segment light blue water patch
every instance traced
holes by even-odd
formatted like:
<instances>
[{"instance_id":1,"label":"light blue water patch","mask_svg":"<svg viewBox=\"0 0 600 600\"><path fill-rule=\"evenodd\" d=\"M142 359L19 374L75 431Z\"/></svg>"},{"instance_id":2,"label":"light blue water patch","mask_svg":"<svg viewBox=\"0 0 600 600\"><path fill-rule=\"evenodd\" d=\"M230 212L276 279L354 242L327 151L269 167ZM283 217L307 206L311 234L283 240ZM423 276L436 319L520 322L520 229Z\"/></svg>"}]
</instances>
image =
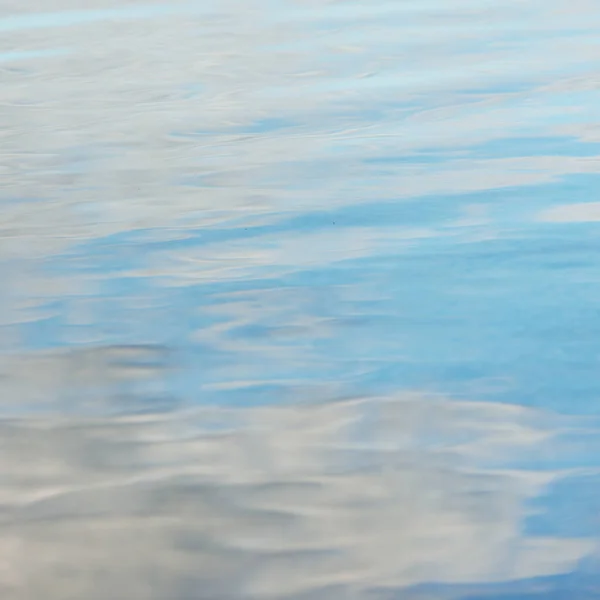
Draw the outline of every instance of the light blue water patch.
<instances>
[{"instance_id":1,"label":"light blue water patch","mask_svg":"<svg viewBox=\"0 0 600 600\"><path fill-rule=\"evenodd\" d=\"M183 96L184 98L189 99L197 97L203 93L206 89L205 85L201 83L189 83L182 86Z\"/></svg>"},{"instance_id":2,"label":"light blue water patch","mask_svg":"<svg viewBox=\"0 0 600 600\"><path fill-rule=\"evenodd\" d=\"M585 106L585 110L576 111L583 117L589 117L593 114L600 112L600 107L597 106L597 102L600 98L600 92L596 89L584 89L586 90L574 91L558 90L554 91L548 90L544 95L545 103L552 106L559 107L570 107L580 109Z\"/></svg>"},{"instance_id":3,"label":"light blue water patch","mask_svg":"<svg viewBox=\"0 0 600 600\"><path fill-rule=\"evenodd\" d=\"M24 60L39 58L54 57L66 56L72 53L72 50L66 49L47 49L49 50L29 51L17 51L0 53L0 63Z\"/></svg>"},{"instance_id":4,"label":"light blue water patch","mask_svg":"<svg viewBox=\"0 0 600 600\"><path fill-rule=\"evenodd\" d=\"M518 581L514 581L495 583L477 583L468 585L460 584L432 584L416 586L407 590L389 590L382 589L380 595L374 594L373 600L398 600L404 597L417 600L424 598L433 598L437 600L569 600L577 598L583 600L594 600L597 596L597 592L600 582L597 572L591 572L585 568L578 568L571 572L550 576L529 578Z\"/></svg>"},{"instance_id":5,"label":"light blue water patch","mask_svg":"<svg viewBox=\"0 0 600 600\"><path fill-rule=\"evenodd\" d=\"M64 345L63 338L66 323L65 312L58 307L51 304L43 307L46 310L50 310L56 314L49 316L45 316L38 319L20 324L19 331L23 346L31 351L35 351L60 347Z\"/></svg>"},{"instance_id":6,"label":"light blue water patch","mask_svg":"<svg viewBox=\"0 0 600 600\"><path fill-rule=\"evenodd\" d=\"M463 148L454 154L437 151L433 149L424 149L418 154L375 157L366 159L365 164L383 165L390 164L440 164L455 158L464 159L470 157L481 159L514 158L522 157L527 158L542 156L595 157L600 155L600 143L590 142L584 142L576 138L564 137L510 137L496 139L480 144Z\"/></svg>"},{"instance_id":7,"label":"light blue water patch","mask_svg":"<svg viewBox=\"0 0 600 600\"><path fill-rule=\"evenodd\" d=\"M36 203L43 203L47 202L47 199L43 197L0 197L0 204L11 205L25 204Z\"/></svg>"},{"instance_id":8,"label":"light blue water patch","mask_svg":"<svg viewBox=\"0 0 600 600\"><path fill-rule=\"evenodd\" d=\"M600 156L600 143L588 142L583 142L575 138L565 137L545 137L505 138L491 141L475 146L471 146L468 150L469 154L479 159L496 158L547 156L574 156L589 157Z\"/></svg>"},{"instance_id":9,"label":"light blue water patch","mask_svg":"<svg viewBox=\"0 0 600 600\"><path fill-rule=\"evenodd\" d=\"M199 136L232 135L242 135L269 134L293 127L297 124L287 119L283 118L272 117L257 120L246 125L235 126L223 128L197 130L190 132L173 132L173 137L192 138Z\"/></svg>"},{"instance_id":10,"label":"light blue water patch","mask_svg":"<svg viewBox=\"0 0 600 600\"><path fill-rule=\"evenodd\" d=\"M347 360L346 369L355 370L365 361L370 361L374 367L369 384L388 390L398 386L460 392L461 385L482 377L512 377L515 388L494 394L496 399L569 412L596 412L594 400L600 393L600 386L595 373L600 347L596 334L598 323L594 291L599 287L565 279L568 271L556 268L557 252L563 259L569 256L564 245L553 251L551 244L541 247L532 242L511 240L478 244L459 253L442 246L434 252L415 250L404 260L388 258L346 264L347 276L339 272L326 278L333 283L341 277L346 282L362 273L362 285L367 288L369 280L386 281L387 299L369 307L368 313L395 315L379 328L373 321L355 337L347 338L342 356ZM592 276L599 266L596 258L600 249L594 238L587 241L594 247L583 261L585 270ZM338 340L318 342L323 355L330 355ZM297 281L301 276L309 286L313 277L304 274L293 277ZM572 251L579 256L576 244Z\"/></svg>"},{"instance_id":11,"label":"light blue water patch","mask_svg":"<svg viewBox=\"0 0 600 600\"><path fill-rule=\"evenodd\" d=\"M415 93L432 93L447 90L454 92L468 93L473 90L481 90L494 89L505 85L509 88L522 85L523 76L515 62L500 60L489 60L484 70L477 64L464 64L454 69L444 68L419 69L409 68L382 71L360 80L360 86L363 93L404 93L408 91ZM356 79L341 76L336 78L332 77L318 86L323 93L348 93L356 88ZM589 73L593 68L594 62L582 60L577 66L571 68L572 76L579 76ZM561 75L561 68L558 63L554 69L549 69L539 76L544 81ZM269 88L269 94L277 97L287 92L287 87ZM565 118L570 115L558 114L554 118L557 122L560 115Z\"/></svg>"},{"instance_id":12,"label":"light blue water patch","mask_svg":"<svg viewBox=\"0 0 600 600\"><path fill-rule=\"evenodd\" d=\"M355 227L431 227L441 232L435 237L415 241L399 254L393 249L366 258L348 259L327 266L296 270L272 282L260 279L197 283L170 292L169 303L177 316L163 335L187 346L185 331L199 331L215 322L202 317L202 307L211 307L214 294L261 290L274 285L296 287L298 294L324 286L323 302L312 307L319 316L335 319L336 336L313 342L315 357L331 356L327 369L306 368L302 375L309 379L327 376L353 381L355 388L368 393L404 388L423 388L461 395L472 380L488 377L512 377L513 384L506 390L486 393L491 398L571 412L594 412L593 398L600 393L600 385L595 375L600 346L593 324L597 321L595 295L600 286L598 276L600 248L596 225L538 227L523 220L522 196L535 208L568 195L574 201L587 191L593 175L558 184L461 196L463 203L480 202L499 212L493 221L514 229L504 238L457 244L456 234L443 236L441 231L458 216L455 197L431 197L350 207L296 216L272 225L253 228L202 231L183 240L153 242L146 232L117 236L77 250L89 258L70 267L81 273L105 275L104 293L107 298L126 298L142 292L145 279L127 277L128 272L152 263L154 253L178 251L244 239L259 243L263 235L288 235L321 230L335 232L335 226L349 232ZM358 282L375 296L385 281L386 297L357 303L333 302L335 288ZM228 332L231 342L256 343L270 338L270 326L249 322ZM257 377L274 380L299 376L294 364L269 365L269 369L254 366ZM196 383L213 380L205 358L216 350L206 347L194 376ZM211 395L211 401L248 403L245 390ZM259 390L249 396L261 403L276 395ZM140 328L157 336L155 325L141 316ZM48 329L47 322L28 326ZM234 359L254 363L248 356Z\"/></svg>"},{"instance_id":13,"label":"light blue water patch","mask_svg":"<svg viewBox=\"0 0 600 600\"><path fill-rule=\"evenodd\" d=\"M291 127L295 124L287 119L277 118L265 118L254 122L248 126L242 127L237 130L237 132L247 134L257 134L270 133Z\"/></svg>"},{"instance_id":14,"label":"light blue water patch","mask_svg":"<svg viewBox=\"0 0 600 600\"><path fill-rule=\"evenodd\" d=\"M471 85L464 88L461 92L466 95L475 97L480 96L486 97L499 96L508 98L512 95L517 95L529 92L535 88L535 83L529 79L524 77L520 78L517 76L510 81L503 81L499 83L489 82L482 84L475 82Z\"/></svg>"},{"instance_id":15,"label":"light blue water patch","mask_svg":"<svg viewBox=\"0 0 600 600\"><path fill-rule=\"evenodd\" d=\"M155 294L151 279L128 276L129 272L151 267L156 256L193 250L200 258L203 246L243 241L259 246L264 235L281 237L321 231L350 233L370 227L376 237L379 228L431 228L438 235L413 241L399 252L396 244L363 258L344 258L332 263L285 271L273 280L261 278L197 282L167 291L171 324L155 321L151 311L135 313L139 325L122 335L175 340L198 358L198 368L188 375L190 388L221 378L209 366L216 359L252 369L256 378L273 381L302 378L307 381L334 378L366 394L418 388L462 396L472 382L486 377L508 378L512 382L506 389L484 392L479 397L534 406L545 406L561 412L595 413L594 400L600 393L596 372L600 348L596 296L600 288L600 246L597 224L539 225L531 218L538 209L568 197L575 203L586 196L598 178L592 175L568 178L562 183L452 196L436 196L358 205L297 215L260 227L199 230L180 240L154 241L149 231L130 232L74 248L73 261L65 256L54 266L60 271L103 277L102 293L108 300L114 322L129 321L127 308L122 313L112 299ZM292 362L262 364L249 354L232 354L207 345L195 348L186 335L230 318L203 314L232 293L264 291L274 287L312 294L312 315L331 320L335 334L312 341L313 362L299 368ZM463 205L488 206L493 226L505 229L500 238L469 241L467 229L453 227ZM229 346L267 343L280 325L250 321L227 329ZM251 403L276 402L277 393L268 388L201 395L199 402ZM373 300L345 301L335 290L357 285ZM40 327L39 337L48 340L48 323L29 324L31 332Z\"/></svg>"},{"instance_id":16,"label":"light blue water patch","mask_svg":"<svg viewBox=\"0 0 600 600\"><path fill-rule=\"evenodd\" d=\"M551 484L544 494L534 499L530 505L531 514L524 524L524 531L526 535L566 538L570 537L585 538L595 538L600 536L600 499L597 494L600 487L600 476L594 468L594 472L568 475ZM573 511L573 506L577 506L577 511Z\"/></svg>"},{"instance_id":17,"label":"light blue water patch","mask_svg":"<svg viewBox=\"0 0 600 600\"><path fill-rule=\"evenodd\" d=\"M423 164L439 164L448 161L448 156L441 153L429 153L423 152L418 154L410 154L395 156L385 156L368 158L364 160L365 164L370 165Z\"/></svg>"},{"instance_id":18,"label":"light blue water patch","mask_svg":"<svg viewBox=\"0 0 600 600\"><path fill-rule=\"evenodd\" d=\"M514 241L482 243L459 255L455 250L442 259L444 244L433 253L413 250L403 262L395 258L348 261L337 267L282 277L279 285L299 285L298 292L318 286L348 285L359 275L366 290L380 279L382 265L386 265L387 299L330 310L326 301L318 310L323 317L333 317L338 325L336 337L313 342L315 356L337 356L328 363L327 373L342 380L353 379L362 390L380 393L401 387L460 393L462 386L482 377L511 377L515 384L510 389L492 393L493 398L571 412L596 412L592 401L600 392L596 374L596 357L600 352L600 344L593 325L597 320L594 286L570 285L554 262L557 256L550 247ZM171 331L162 333L174 340L174 332L197 331L209 325L190 310L209 304L211 294L256 289L252 282L229 282L192 285L178 292L182 302ZM234 346L237 338L245 343L268 335L268 329L251 323L227 333ZM113 278L105 291L108 297L125 297L135 293L137 280ZM268 371L259 366L255 376L276 379L299 375L293 364L269 365ZM324 377L322 367L303 369L303 378ZM212 376L202 365L194 374L198 382ZM598 269L593 259L581 264L591 276ZM559 258L569 261L568 246L562 245ZM600 251L599 243L590 238L593 248L590 257ZM220 397L224 401L235 400L235 393ZM246 404L245 391L239 392L238 399ZM118 312L113 315L117 321L125 319L126 311L121 319ZM249 361L251 357L242 355L236 360ZM170 297L171 311L177 296ZM502 262L496 264L496 256L503 256ZM45 322L30 327L48 327Z\"/></svg>"}]
</instances>

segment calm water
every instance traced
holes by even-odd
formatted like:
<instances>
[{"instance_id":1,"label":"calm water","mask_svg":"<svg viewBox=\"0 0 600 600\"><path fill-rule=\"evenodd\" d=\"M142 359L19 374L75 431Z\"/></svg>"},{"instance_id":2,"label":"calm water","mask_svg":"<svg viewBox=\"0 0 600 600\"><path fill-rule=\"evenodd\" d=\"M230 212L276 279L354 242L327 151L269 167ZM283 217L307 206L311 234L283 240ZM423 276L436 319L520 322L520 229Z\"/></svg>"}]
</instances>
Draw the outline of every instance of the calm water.
<instances>
[{"instance_id":1,"label":"calm water","mask_svg":"<svg viewBox=\"0 0 600 600\"><path fill-rule=\"evenodd\" d=\"M375 600L590 599L600 597L600 8L597 0L200 0L126 4L112 0L0 0L0 596L5 600Z\"/></svg>"}]
</instances>

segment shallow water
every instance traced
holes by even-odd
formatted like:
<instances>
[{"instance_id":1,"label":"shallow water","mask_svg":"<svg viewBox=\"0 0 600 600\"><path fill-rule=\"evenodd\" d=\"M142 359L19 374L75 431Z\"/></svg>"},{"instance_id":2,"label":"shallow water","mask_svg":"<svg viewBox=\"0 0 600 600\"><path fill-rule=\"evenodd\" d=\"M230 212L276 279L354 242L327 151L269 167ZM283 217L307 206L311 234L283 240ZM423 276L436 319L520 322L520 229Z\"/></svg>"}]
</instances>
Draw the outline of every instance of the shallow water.
<instances>
[{"instance_id":1,"label":"shallow water","mask_svg":"<svg viewBox=\"0 0 600 600\"><path fill-rule=\"evenodd\" d=\"M468 600L519 598L596 598L600 596L600 334L600 200L600 7L591 0L302 1L234 0L155 3L76 0L0 1L0 595L3 599L278 600Z\"/></svg>"}]
</instances>

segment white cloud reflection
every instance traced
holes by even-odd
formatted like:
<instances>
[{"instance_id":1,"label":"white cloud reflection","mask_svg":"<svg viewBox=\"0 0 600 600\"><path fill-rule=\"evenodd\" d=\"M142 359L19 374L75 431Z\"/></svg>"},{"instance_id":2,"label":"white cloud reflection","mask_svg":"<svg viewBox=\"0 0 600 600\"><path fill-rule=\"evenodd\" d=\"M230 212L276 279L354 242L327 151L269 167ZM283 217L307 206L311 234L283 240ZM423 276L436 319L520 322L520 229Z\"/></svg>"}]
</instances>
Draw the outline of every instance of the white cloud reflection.
<instances>
[{"instance_id":1,"label":"white cloud reflection","mask_svg":"<svg viewBox=\"0 0 600 600\"><path fill-rule=\"evenodd\" d=\"M600 202L589 202L585 203L579 203L567 204L550 208L543 211L538 215L538 219L543 222L560 223L596 222L600 221Z\"/></svg>"},{"instance_id":2,"label":"white cloud reflection","mask_svg":"<svg viewBox=\"0 0 600 600\"><path fill-rule=\"evenodd\" d=\"M206 408L183 413L88 420L74 417L3 420L0 465L3 476L0 548L4 597L21 599L70 597L103 598L303 598L311 592L317 597L362 598L380 587L399 588L425 582L494 582L566 572L595 547L589 540L530 537L521 530L528 502L562 473L554 469L520 470L510 466L516 457L540 455L548 438L557 441L566 424L560 418L520 407L454 401L406 394L395 397L242 409ZM489 466L488 457L504 457L504 465Z\"/></svg>"}]
</instances>

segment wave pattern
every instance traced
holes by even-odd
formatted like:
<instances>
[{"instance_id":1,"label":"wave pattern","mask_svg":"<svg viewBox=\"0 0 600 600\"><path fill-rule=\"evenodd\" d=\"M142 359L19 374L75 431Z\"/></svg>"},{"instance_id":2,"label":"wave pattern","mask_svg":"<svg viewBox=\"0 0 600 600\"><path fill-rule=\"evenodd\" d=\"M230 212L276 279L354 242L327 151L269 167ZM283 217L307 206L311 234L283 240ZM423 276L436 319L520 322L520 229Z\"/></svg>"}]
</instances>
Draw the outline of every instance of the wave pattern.
<instances>
[{"instance_id":1,"label":"wave pattern","mask_svg":"<svg viewBox=\"0 0 600 600\"><path fill-rule=\"evenodd\" d=\"M598 325L600 255L598 179L600 105L597 2L583 0L310 0L38 1L0 0L0 596L4 599L251 600L479 600L483 598L597 598L600 531Z\"/></svg>"},{"instance_id":2,"label":"wave pattern","mask_svg":"<svg viewBox=\"0 0 600 600\"><path fill-rule=\"evenodd\" d=\"M451 401L415 395L244 409L205 408L167 415L126 416L92 420L79 418L16 419L2 422L1 465L4 481L1 504L3 598L127 597L132 598L364 598L425 583L481 583L544 576L570 570L596 547L590 539L524 534L523 527L531 500L570 470L552 468L552 464L514 468L514 453L522 459L543 455L544 448L566 445L563 436L573 425L558 417L512 406Z\"/></svg>"}]
</instances>

